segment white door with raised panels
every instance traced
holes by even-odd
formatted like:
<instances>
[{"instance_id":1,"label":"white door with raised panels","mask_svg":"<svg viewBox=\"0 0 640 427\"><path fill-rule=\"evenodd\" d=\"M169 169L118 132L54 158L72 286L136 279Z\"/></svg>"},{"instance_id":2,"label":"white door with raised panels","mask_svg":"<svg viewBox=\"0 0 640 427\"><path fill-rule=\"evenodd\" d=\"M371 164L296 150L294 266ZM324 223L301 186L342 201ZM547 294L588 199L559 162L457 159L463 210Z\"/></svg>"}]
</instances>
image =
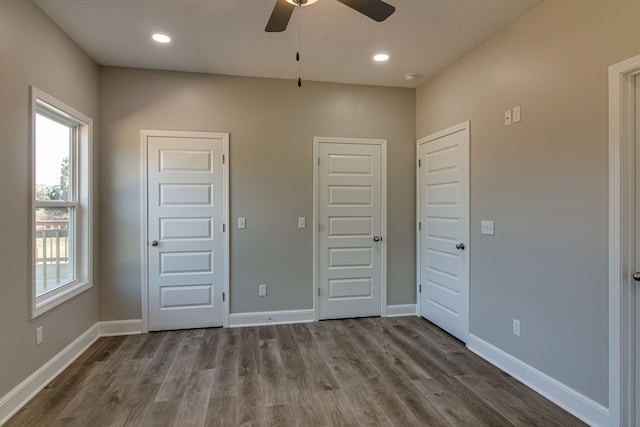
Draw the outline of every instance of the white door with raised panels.
<instances>
[{"instance_id":1,"label":"white door with raised panels","mask_svg":"<svg viewBox=\"0 0 640 427\"><path fill-rule=\"evenodd\" d=\"M148 322L149 330L183 329L222 326L225 312L226 246L223 226L226 215L227 176L223 157L227 151L228 135L212 133L144 131L143 136L147 151L147 186Z\"/></svg>"},{"instance_id":2,"label":"white door with raised panels","mask_svg":"<svg viewBox=\"0 0 640 427\"><path fill-rule=\"evenodd\" d=\"M382 303L386 301L385 282L384 229L385 197L384 192L385 156L386 140L368 140L315 138L318 160L316 172L317 248L318 317L322 319L379 316L383 313Z\"/></svg>"},{"instance_id":3,"label":"white door with raised panels","mask_svg":"<svg viewBox=\"0 0 640 427\"><path fill-rule=\"evenodd\" d=\"M468 320L469 300L469 123L467 122L422 139L418 141L418 180L419 250L418 254L420 298L420 313L424 317L466 343L469 330Z\"/></svg>"}]
</instances>

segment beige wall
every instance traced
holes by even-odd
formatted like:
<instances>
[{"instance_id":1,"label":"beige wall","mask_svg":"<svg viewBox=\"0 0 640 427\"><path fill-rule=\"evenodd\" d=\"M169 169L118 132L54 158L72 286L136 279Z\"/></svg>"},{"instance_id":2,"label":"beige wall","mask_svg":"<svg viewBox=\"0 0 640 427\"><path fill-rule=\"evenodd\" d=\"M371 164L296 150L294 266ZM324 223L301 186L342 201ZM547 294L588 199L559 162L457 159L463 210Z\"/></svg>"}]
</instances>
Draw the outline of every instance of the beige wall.
<instances>
[{"instance_id":1,"label":"beige wall","mask_svg":"<svg viewBox=\"0 0 640 427\"><path fill-rule=\"evenodd\" d=\"M98 321L98 291L96 287L32 321L29 320L29 280L30 258L29 231L31 215L29 205L30 192L28 179L29 147L30 85L34 85L94 119L97 125L98 113L98 67L30 1L18 0L1 0L0 5L0 127L2 131L0 165L0 236L0 264L2 271L0 278L0 377L0 398ZM43 326L44 343L35 347L35 328Z\"/></svg>"},{"instance_id":2,"label":"beige wall","mask_svg":"<svg viewBox=\"0 0 640 427\"><path fill-rule=\"evenodd\" d=\"M640 54L640 2L633 0L547 0L514 24L499 33L422 86L417 91L417 136L421 137L465 120L471 120L471 333L526 362L606 406L608 399L608 330L607 263L608 189L607 66ZM503 111L518 105L522 107L522 122L504 128ZM495 220L496 236L480 236L480 220ZM518 338L511 333L513 317L521 320L522 334Z\"/></svg>"},{"instance_id":3,"label":"beige wall","mask_svg":"<svg viewBox=\"0 0 640 427\"><path fill-rule=\"evenodd\" d=\"M101 320L140 318L141 245L140 190L140 129L219 131L230 133L231 265L231 313L312 309L312 228L297 229L297 217L306 216L310 225L313 213L312 180L312 140L314 136L388 138L388 304L415 304L414 200L415 90L305 82L300 90L295 81L138 70L106 67L101 69L101 77L100 220L101 278ZM268 297L259 298L257 287L261 282L269 285ZM239 231L235 226L239 215L247 218L247 228Z\"/></svg>"}]
</instances>

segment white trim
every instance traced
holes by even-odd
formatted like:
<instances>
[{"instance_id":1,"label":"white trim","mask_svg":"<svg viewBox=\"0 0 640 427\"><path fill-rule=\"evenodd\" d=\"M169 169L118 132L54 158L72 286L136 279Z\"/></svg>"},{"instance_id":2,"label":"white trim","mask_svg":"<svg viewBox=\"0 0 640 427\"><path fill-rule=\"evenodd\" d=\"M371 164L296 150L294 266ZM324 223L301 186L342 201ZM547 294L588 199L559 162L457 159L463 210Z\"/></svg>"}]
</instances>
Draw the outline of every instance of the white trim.
<instances>
[{"instance_id":1,"label":"white trim","mask_svg":"<svg viewBox=\"0 0 640 427\"><path fill-rule=\"evenodd\" d=\"M148 137L152 136L171 137L214 138L222 139L224 160L223 165L223 198L224 202L223 215L223 223L225 227L224 237L223 264L224 268L223 279L223 291L226 296L223 306L223 327L229 327L230 323L229 317L230 285L230 233L231 227L229 223L229 198L230 178L229 167L230 162L229 149L229 133L213 132L186 131L152 130L141 129L141 174L140 178L141 186L141 257L142 261L141 272L141 295L142 333L149 332L148 315L148 248L147 244L148 238L148 195L147 180L148 172L147 168L148 158Z\"/></svg>"},{"instance_id":2,"label":"white trim","mask_svg":"<svg viewBox=\"0 0 640 427\"><path fill-rule=\"evenodd\" d=\"M319 245L318 234L319 208L318 203L318 183L319 185L318 172L319 144L324 143L349 144L381 145L381 235L383 239L381 243L381 292L380 296L381 302L380 312L382 317L386 317L387 303L387 198L387 139L350 138L330 137L314 137L313 140L313 304L315 316L315 320L319 320L319 305L317 297L319 284L318 281L319 273L318 258L319 260L318 243Z\"/></svg>"},{"instance_id":3,"label":"white trim","mask_svg":"<svg viewBox=\"0 0 640 427\"><path fill-rule=\"evenodd\" d=\"M609 67L609 402L611 417L611 426L635 425L634 368L635 338L633 333L634 327L635 310L630 273L636 271L635 260L635 241L627 236L635 236L635 196L634 192L635 168L634 114L635 104L634 96L635 84L633 76L640 72L640 55Z\"/></svg>"},{"instance_id":4,"label":"white trim","mask_svg":"<svg viewBox=\"0 0 640 427\"><path fill-rule=\"evenodd\" d=\"M98 323L101 337L112 336L134 335L142 333L142 326L143 324L142 319L130 319L132 320L108 321L103 321Z\"/></svg>"},{"instance_id":5,"label":"white trim","mask_svg":"<svg viewBox=\"0 0 640 427\"><path fill-rule=\"evenodd\" d=\"M386 308L386 317L414 316L418 314L416 310L417 304L404 304L402 305L388 305Z\"/></svg>"},{"instance_id":6,"label":"white trim","mask_svg":"<svg viewBox=\"0 0 640 427\"><path fill-rule=\"evenodd\" d=\"M97 323L90 328L38 369L21 383L0 399L0 425L4 424L40 391L55 378L95 342L100 336L100 325Z\"/></svg>"},{"instance_id":7,"label":"white trim","mask_svg":"<svg viewBox=\"0 0 640 427\"><path fill-rule=\"evenodd\" d=\"M147 179L148 175L148 137L151 131L141 130L141 172L140 177L141 193L141 209L140 214L141 234L140 238L141 246L141 305L142 327L142 333L149 333L148 308L148 266L149 262L147 245L148 239L148 183Z\"/></svg>"},{"instance_id":8,"label":"white trim","mask_svg":"<svg viewBox=\"0 0 640 427\"><path fill-rule=\"evenodd\" d=\"M609 426L609 410L605 407L555 379L470 333L467 346L469 350L475 353L490 363L507 373L546 398L588 424L594 426Z\"/></svg>"},{"instance_id":9,"label":"white trim","mask_svg":"<svg viewBox=\"0 0 640 427\"><path fill-rule=\"evenodd\" d=\"M311 309L306 310L271 311L265 312L241 313L234 313L230 315L230 327L238 327L261 326L279 324L308 323L314 321L315 314L315 310Z\"/></svg>"},{"instance_id":10,"label":"white trim","mask_svg":"<svg viewBox=\"0 0 640 427\"><path fill-rule=\"evenodd\" d=\"M471 216L470 212L471 204L470 196L471 188L470 170L471 152L470 129L470 121L466 121L424 137L417 140L416 147L416 159L420 159L420 146L432 141L465 130L466 138L468 159L467 168L463 177L467 182L468 196L466 213L467 221L465 233L469 241L466 243L467 261L466 266L467 290L466 301L463 301L463 310L466 310L466 317L467 323L465 326L462 337L456 337L466 342L470 329L470 285L471 281L470 270L471 231L470 233ZM416 160L416 222L415 228L416 232L416 311L419 316L422 314L420 286L422 282L421 271L421 249L419 223L421 221L420 190L420 169Z\"/></svg>"}]
</instances>

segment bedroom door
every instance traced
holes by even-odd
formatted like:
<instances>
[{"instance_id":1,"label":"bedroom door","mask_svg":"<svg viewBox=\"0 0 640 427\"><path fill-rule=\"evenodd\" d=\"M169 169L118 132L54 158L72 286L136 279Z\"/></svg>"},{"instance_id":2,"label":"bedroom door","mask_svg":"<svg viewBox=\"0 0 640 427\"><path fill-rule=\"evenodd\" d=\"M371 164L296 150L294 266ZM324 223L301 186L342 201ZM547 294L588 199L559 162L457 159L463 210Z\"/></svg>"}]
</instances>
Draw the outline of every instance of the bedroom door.
<instances>
[{"instance_id":1,"label":"bedroom door","mask_svg":"<svg viewBox=\"0 0 640 427\"><path fill-rule=\"evenodd\" d=\"M318 251L316 260L318 272L318 311L320 319L379 316L383 313L382 303L386 303L385 281L384 232L384 173L385 141L374 140L332 139L316 139L316 150L318 155L316 200L318 229L317 233Z\"/></svg>"},{"instance_id":2,"label":"bedroom door","mask_svg":"<svg viewBox=\"0 0 640 427\"><path fill-rule=\"evenodd\" d=\"M469 126L468 122L418 140L418 185L419 247L418 251L420 311L421 315L464 342L467 341L469 326L468 321L469 313Z\"/></svg>"},{"instance_id":3,"label":"bedroom door","mask_svg":"<svg viewBox=\"0 0 640 427\"><path fill-rule=\"evenodd\" d=\"M148 321L149 330L181 329L223 326L226 306L225 295L227 261L225 231L227 181L224 160L228 136L224 134L196 133L151 132L145 135L147 151L147 177Z\"/></svg>"}]
</instances>

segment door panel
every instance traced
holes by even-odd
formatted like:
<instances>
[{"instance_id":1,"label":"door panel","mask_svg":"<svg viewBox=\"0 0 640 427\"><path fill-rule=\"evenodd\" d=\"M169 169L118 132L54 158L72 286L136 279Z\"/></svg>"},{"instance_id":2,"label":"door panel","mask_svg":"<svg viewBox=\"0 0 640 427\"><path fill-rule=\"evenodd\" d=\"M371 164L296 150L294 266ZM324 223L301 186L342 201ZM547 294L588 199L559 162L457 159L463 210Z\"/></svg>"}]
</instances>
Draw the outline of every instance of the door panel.
<instances>
[{"instance_id":1,"label":"door panel","mask_svg":"<svg viewBox=\"0 0 640 427\"><path fill-rule=\"evenodd\" d=\"M158 242L155 246L149 245L148 282L149 330L179 329L221 326L223 322L224 243L222 231L225 187L223 167L224 141L220 138L210 138L147 136L148 236L150 242Z\"/></svg>"},{"instance_id":2,"label":"door panel","mask_svg":"<svg viewBox=\"0 0 640 427\"><path fill-rule=\"evenodd\" d=\"M419 157L419 198L418 202L420 219L419 264L421 290L420 297L420 307L421 315L465 342L468 334L468 236L469 163L468 146L468 125L456 127L420 141L418 153ZM466 246L462 249L455 247L461 243Z\"/></svg>"},{"instance_id":3,"label":"door panel","mask_svg":"<svg viewBox=\"0 0 640 427\"><path fill-rule=\"evenodd\" d=\"M374 237L382 234L382 146L378 144L360 144L321 142L318 148L319 159L318 174L318 214L320 229L318 234L319 319L371 316L379 316L381 312L382 278L382 242L375 242Z\"/></svg>"}]
</instances>

